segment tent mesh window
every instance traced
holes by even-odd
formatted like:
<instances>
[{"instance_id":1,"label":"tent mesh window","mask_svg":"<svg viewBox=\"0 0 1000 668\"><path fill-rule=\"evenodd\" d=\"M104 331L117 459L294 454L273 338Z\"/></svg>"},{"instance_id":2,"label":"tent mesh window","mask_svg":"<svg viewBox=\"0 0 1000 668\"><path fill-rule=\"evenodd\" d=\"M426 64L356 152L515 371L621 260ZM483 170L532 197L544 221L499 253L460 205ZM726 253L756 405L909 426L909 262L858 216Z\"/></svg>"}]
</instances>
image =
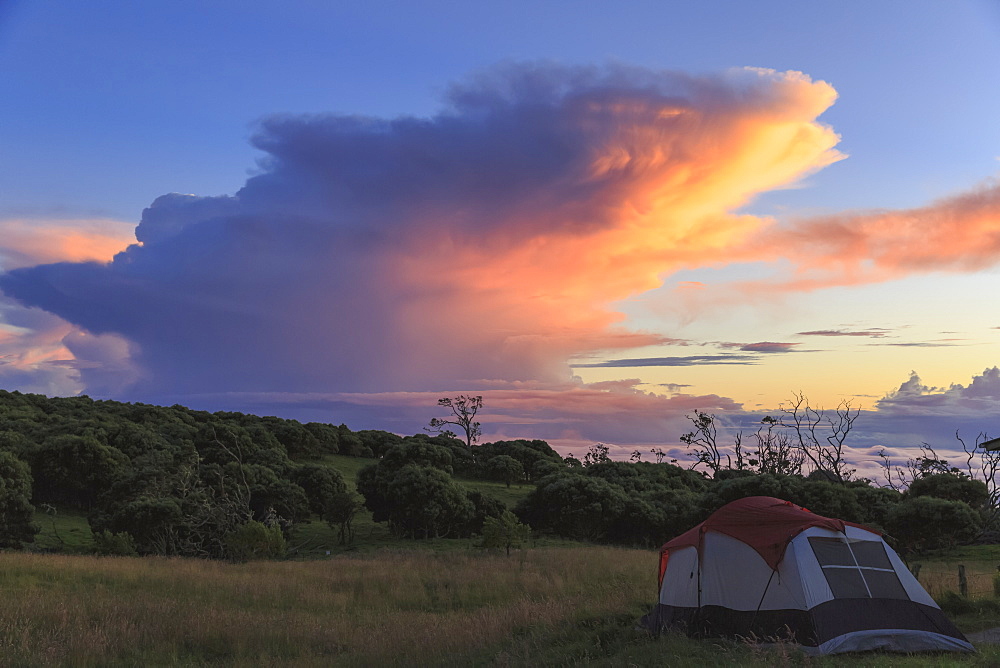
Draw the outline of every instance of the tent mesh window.
<instances>
[{"instance_id":1,"label":"tent mesh window","mask_svg":"<svg viewBox=\"0 0 1000 668\"><path fill-rule=\"evenodd\" d=\"M836 538L810 537L809 542L826 578L835 598L880 598L909 600L906 592L898 578L881 541L867 541Z\"/></svg>"}]
</instances>

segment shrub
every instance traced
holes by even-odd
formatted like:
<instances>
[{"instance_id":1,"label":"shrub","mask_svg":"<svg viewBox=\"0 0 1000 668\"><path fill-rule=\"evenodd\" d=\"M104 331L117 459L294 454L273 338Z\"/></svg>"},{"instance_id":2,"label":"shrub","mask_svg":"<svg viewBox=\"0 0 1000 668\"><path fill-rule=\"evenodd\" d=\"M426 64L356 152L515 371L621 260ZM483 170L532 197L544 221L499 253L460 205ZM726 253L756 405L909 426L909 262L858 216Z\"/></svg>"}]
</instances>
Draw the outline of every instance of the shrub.
<instances>
[{"instance_id":1,"label":"shrub","mask_svg":"<svg viewBox=\"0 0 1000 668\"><path fill-rule=\"evenodd\" d=\"M249 521L236 529L226 534L224 541L228 557L234 561L242 562L254 559L271 559L283 557L287 549L287 544L281 529L278 525L267 526L261 522L255 521Z\"/></svg>"},{"instance_id":2,"label":"shrub","mask_svg":"<svg viewBox=\"0 0 1000 668\"><path fill-rule=\"evenodd\" d=\"M484 548L505 549L508 556L512 547L519 548L530 536L531 531L530 527L519 522L516 516L508 510L499 517L489 517L484 520L482 545Z\"/></svg>"},{"instance_id":3,"label":"shrub","mask_svg":"<svg viewBox=\"0 0 1000 668\"><path fill-rule=\"evenodd\" d=\"M903 550L922 550L952 547L973 540L981 529L981 519L977 512L961 501L952 501L926 496L921 496L916 498L908 499L896 505L890 512L885 526Z\"/></svg>"},{"instance_id":4,"label":"shrub","mask_svg":"<svg viewBox=\"0 0 1000 668\"><path fill-rule=\"evenodd\" d=\"M93 540L97 554L107 556L137 556L138 553L135 540L131 535L126 532L114 533L104 530L93 534Z\"/></svg>"},{"instance_id":5,"label":"shrub","mask_svg":"<svg viewBox=\"0 0 1000 668\"><path fill-rule=\"evenodd\" d=\"M989 501L989 493L985 483L965 476L948 473L940 473L915 479L910 485L907 493L907 497L917 497L926 496L953 501L961 501L973 508L980 508Z\"/></svg>"}]
</instances>

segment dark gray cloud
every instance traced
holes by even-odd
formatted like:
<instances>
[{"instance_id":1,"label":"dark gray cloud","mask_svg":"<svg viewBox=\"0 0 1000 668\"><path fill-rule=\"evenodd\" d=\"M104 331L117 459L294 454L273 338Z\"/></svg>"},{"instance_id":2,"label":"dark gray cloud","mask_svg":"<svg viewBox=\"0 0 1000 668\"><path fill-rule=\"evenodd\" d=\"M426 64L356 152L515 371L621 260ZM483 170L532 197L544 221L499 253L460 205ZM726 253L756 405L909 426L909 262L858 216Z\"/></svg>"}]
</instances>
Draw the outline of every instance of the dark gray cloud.
<instances>
[{"instance_id":1,"label":"dark gray cloud","mask_svg":"<svg viewBox=\"0 0 1000 668\"><path fill-rule=\"evenodd\" d=\"M967 420L971 418L994 418L1000 415L1000 368L992 367L984 370L982 374L973 377L968 386L956 383L946 388L925 385L916 372L911 372L910 378L893 391L877 402L877 408L880 413L897 415L944 415Z\"/></svg>"},{"instance_id":2,"label":"dark gray cloud","mask_svg":"<svg viewBox=\"0 0 1000 668\"><path fill-rule=\"evenodd\" d=\"M726 343L721 345L726 348L738 348L740 351L758 353L777 353L800 352L806 352L797 350L796 346L802 345L800 343L780 342L771 342L761 342L741 344L742 343Z\"/></svg>"},{"instance_id":3,"label":"dark gray cloud","mask_svg":"<svg viewBox=\"0 0 1000 668\"><path fill-rule=\"evenodd\" d=\"M887 335L893 330L882 328L873 328L864 330L846 330L842 329L830 330L816 330L812 331L798 332L797 335L802 336L816 336L839 337L847 336L852 337L868 337L879 338Z\"/></svg>"},{"instance_id":4,"label":"dark gray cloud","mask_svg":"<svg viewBox=\"0 0 1000 668\"><path fill-rule=\"evenodd\" d=\"M933 341L911 342L895 342L875 343L867 344L873 346L884 346L907 347L920 347L924 348L947 347L962 345L964 345L954 340L947 340L945 341Z\"/></svg>"},{"instance_id":5,"label":"dark gray cloud","mask_svg":"<svg viewBox=\"0 0 1000 668\"><path fill-rule=\"evenodd\" d=\"M574 363L570 366L576 368L606 368L629 367L673 367L720 364L756 364L761 359L755 355L721 354L719 355L704 355L626 359L610 360L594 363Z\"/></svg>"}]
</instances>

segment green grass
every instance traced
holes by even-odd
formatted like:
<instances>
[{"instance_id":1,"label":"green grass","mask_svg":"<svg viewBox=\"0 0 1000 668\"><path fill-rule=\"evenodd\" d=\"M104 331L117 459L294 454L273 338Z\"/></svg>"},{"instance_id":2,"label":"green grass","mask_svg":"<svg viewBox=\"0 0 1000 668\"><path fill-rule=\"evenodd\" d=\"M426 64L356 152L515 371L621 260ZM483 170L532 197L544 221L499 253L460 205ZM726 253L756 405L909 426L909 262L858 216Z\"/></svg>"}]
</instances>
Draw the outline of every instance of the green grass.
<instances>
[{"instance_id":1,"label":"green grass","mask_svg":"<svg viewBox=\"0 0 1000 668\"><path fill-rule=\"evenodd\" d=\"M379 460L368 458L354 457L343 455L324 455L317 463L323 464L334 468L341 473L345 480L351 484L356 484L358 472L363 468L377 462Z\"/></svg>"},{"instance_id":2,"label":"green grass","mask_svg":"<svg viewBox=\"0 0 1000 668\"><path fill-rule=\"evenodd\" d=\"M85 513L75 510L49 507L47 508L36 508L33 521L42 529L36 536L34 544L35 549L72 553L89 553L93 547L92 534Z\"/></svg>"},{"instance_id":3,"label":"green grass","mask_svg":"<svg viewBox=\"0 0 1000 668\"><path fill-rule=\"evenodd\" d=\"M458 482L470 491L478 491L493 497L505 503L512 510L517 503L524 498L534 489L534 485L530 483L514 483L508 488L504 483L463 478L455 478Z\"/></svg>"}]
</instances>

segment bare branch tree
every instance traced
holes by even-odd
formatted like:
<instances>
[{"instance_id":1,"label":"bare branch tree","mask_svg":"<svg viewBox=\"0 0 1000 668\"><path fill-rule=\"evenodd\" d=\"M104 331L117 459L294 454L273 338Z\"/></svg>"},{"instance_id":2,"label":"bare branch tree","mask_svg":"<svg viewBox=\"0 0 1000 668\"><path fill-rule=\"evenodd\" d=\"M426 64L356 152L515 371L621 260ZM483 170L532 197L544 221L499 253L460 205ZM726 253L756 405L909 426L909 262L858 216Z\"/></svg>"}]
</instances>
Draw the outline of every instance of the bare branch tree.
<instances>
[{"instance_id":1,"label":"bare branch tree","mask_svg":"<svg viewBox=\"0 0 1000 668\"><path fill-rule=\"evenodd\" d=\"M972 447L968 446L957 429L955 436L966 454L966 469L965 474L970 478L981 481L986 485L989 496L988 505L989 509L984 526L991 527L1000 513L1000 487L997 480L997 475L1000 471L1000 451L986 449L981 446L990 439L986 433L980 431Z\"/></svg>"},{"instance_id":2,"label":"bare branch tree","mask_svg":"<svg viewBox=\"0 0 1000 668\"><path fill-rule=\"evenodd\" d=\"M883 471L883 475L887 487L897 492L903 492L915 478L911 465L909 477L900 466L893 466L888 454L884 448L881 448L877 454L879 458L879 464ZM911 463L915 460L910 459Z\"/></svg>"},{"instance_id":3,"label":"bare branch tree","mask_svg":"<svg viewBox=\"0 0 1000 668\"><path fill-rule=\"evenodd\" d=\"M748 464L760 474L772 474L791 475L800 474L806 457L793 443L787 432L777 431L781 426L780 422L773 417L765 416L761 421L761 425L755 433L756 447Z\"/></svg>"},{"instance_id":4,"label":"bare branch tree","mask_svg":"<svg viewBox=\"0 0 1000 668\"><path fill-rule=\"evenodd\" d=\"M692 450L696 460L691 469L700 464L705 465L715 477L719 470L731 468L732 464L731 456L723 452L717 442L717 435L716 416L696 410L694 416L687 416L694 426L694 430L681 436L680 440ZM725 457L725 466L722 462Z\"/></svg>"},{"instance_id":5,"label":"bare branch tree","mask_svg":"<svg viewBox=\"0 0 1000 668\"><path fill-rule=\"evenodd\" d=\"M841 481L849 480L855 470L850 468L844 457L845 444L855 422L860 414L860 408L854 406L850 400L842 400L832 415L822 408L812 409L804 393L794 393L789 405L780 407L781 412L785 414L779 424L794 431L794 440L801 453L809 460L815 470L824 471Z\"/></svg>"},{"instance_id":6,"label":"bare branch tree","mask_svg":"<svg viewBox=\"0 0 1000 668\"><path fill-rule=\"evenodd\" d=\"M445 431L445 425L454 425L460 428L464 433L467 447L471 449L481 435L481 425L475 418L478 411L483 407L483 396L460 395L454 398L443 398L438 400L438 406L451 410L451 416L443 418L432 418L426 430L432 433L441 433Z\"/></svg>"},{"instance_id":7,"label":"bare branch tree","mask_svg":"<svg viewBox=\"0 0 1000 668\"><path fill-rule=\"evenodd\" d=\"M919 447L921 453L919 457L908 459L907 466L909 472L910 482L919 478L943 473L952 474L961 474L960 468L951 465L948 461L939 456L934 449L927 442L922 442Z\"/></svg>"}]
</instances>

